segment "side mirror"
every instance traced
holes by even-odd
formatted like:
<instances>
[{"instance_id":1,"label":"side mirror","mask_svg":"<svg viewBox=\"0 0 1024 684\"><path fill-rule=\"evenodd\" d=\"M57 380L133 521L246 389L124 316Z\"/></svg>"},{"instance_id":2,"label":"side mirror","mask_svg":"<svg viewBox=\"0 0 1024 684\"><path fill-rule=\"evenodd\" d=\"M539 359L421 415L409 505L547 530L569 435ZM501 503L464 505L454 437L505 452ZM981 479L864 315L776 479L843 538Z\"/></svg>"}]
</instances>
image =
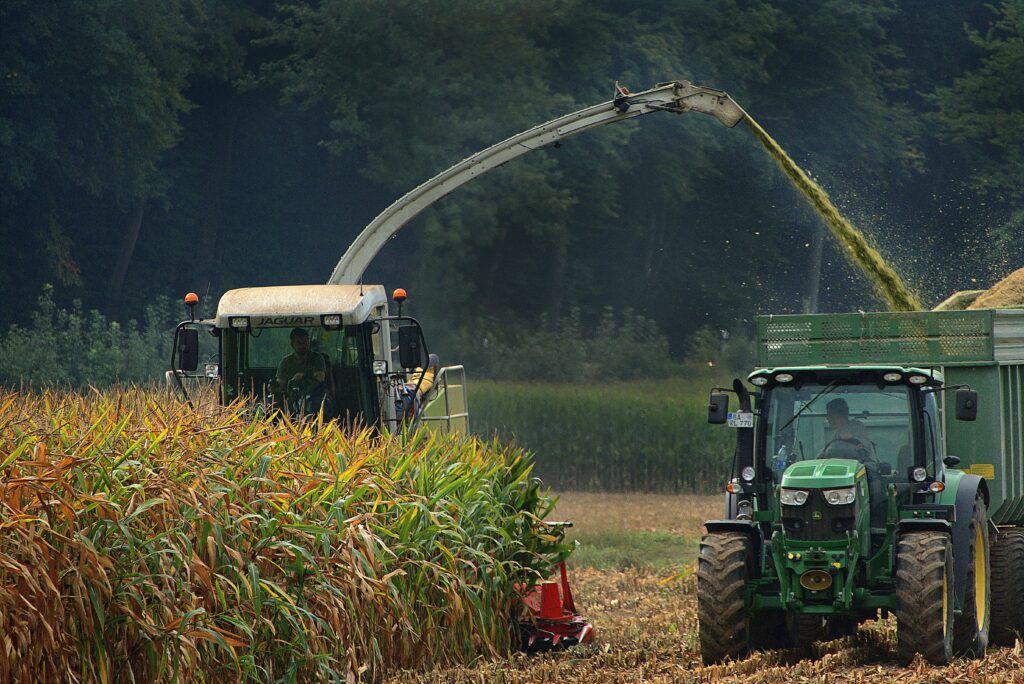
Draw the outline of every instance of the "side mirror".
<instances>
[{"instance_id":1,"label":"side mirror","mask_svg":"<svg viewBox=\"0 0 1024 684\"><path fill-rule=\"evenodd\" d=\"M963 388L956 390L956 411L955 416L957 420L964 421L972 421L976 420L978 407L978 392L970 389Z\"/></svg>"},{"instance_id":2,"label":"side mirror","mask_svg":"<svg viewBox=\"0 0 1024 684\"><path fill-rule=\"evenodd\" d=\"M961 463L961 459L954 455L947 455L943 460L943 464L948 468L955 468Z\"/></svg>"},{"instance_id":3,"label":"side mirror","mask_svg":"<svg viewBox=\"0 0 1024 684\"><path fill-rule=\"evenodd\" d=\"M415 367L422 365L422 349L420 332L418 327L413 325L407 325L399 328L399 352L401 367L408 369L417 368Z\"/></svg>"},{"instance_id":4,"label":"side mirror","mask_svg":"<svg viewBox=\"0 0 1024 684\"><path fill-rule=\"evenodd\" d=\"M194 328L182 328L178 334L178 344L177 369L188 372L193 372L198 369L199 353L199 343L198 330Z\"/></svg>"},{"instance_id":5,"label":"side mirror","mask_svg":"<svg viewBox=\"0 0 1024 684\"><path fill-rule=\"evenodd\" d=\"M724 424L727 419L729 400L728 394L722 393L711 393L708 408L708 423L713 424Z\"/></svg>"}]
</instances>

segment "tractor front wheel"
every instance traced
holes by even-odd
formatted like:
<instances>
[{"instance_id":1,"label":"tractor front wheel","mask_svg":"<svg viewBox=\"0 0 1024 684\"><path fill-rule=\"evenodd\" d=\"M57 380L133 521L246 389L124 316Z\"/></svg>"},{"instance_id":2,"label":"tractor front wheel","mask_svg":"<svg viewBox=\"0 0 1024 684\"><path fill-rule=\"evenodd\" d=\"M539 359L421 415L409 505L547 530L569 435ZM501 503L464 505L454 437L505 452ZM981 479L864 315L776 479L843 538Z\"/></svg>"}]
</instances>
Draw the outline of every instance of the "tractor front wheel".
<instances>
[{"instance_id":1,"label":"tractor front wheel","mask_svg":"<svg viewBox=\"0 0 1024 684\"><path fill-rule=\"evenodd\" d=\"M957 549L955 553L966 553L968 566L963 611L954 621L954 652L956 656L983 658L989 641L991 596L990 580L989 535L985 503L982 497L978 496L974 502L969 528L969 542L967 548Z\"/></svg>"},{"instance_id":2,"label":"tractor front wheel","mask_svg":"<svg viewBox=\"0 0 1024 684\"><path fill-rule=\"evenodd\" d=\"M1002 646L1014 646L1016 640L1024 635L1024 528L1007 528L1000 531L991 545L991 569L992 593L999 599L992 605L991 618L991 643Z\"/></svg>"},{"instance_id":3,"label":"tractor front wheel","mask_svg":"<svg viewBox=\"0 0 1024 684\"><path fill-rule=\"evenodd\" d=\"M918 532L904 535L899 539L896 558L897 630L897 649L899 658L908 664L918 652L931 664L945 664L951 659L953 650L953 557L949 535L941 532Z\"/></svg>"},{"instance_id":4,"label":"tractor front wheel","mask_svg":"<svg viewBox=\"0 0 1024 684\"><path fill-rule=\"evenodd\" d=\"M754 565L753 545L748 534L741 532L713 532L706 535L701 542L697 574L697 594L700 650L703 661L707 664L718 663L728 658L739 659L750 649L750 622L744 601L745 588L753 577Z\"/></svg>"}]
</instances>

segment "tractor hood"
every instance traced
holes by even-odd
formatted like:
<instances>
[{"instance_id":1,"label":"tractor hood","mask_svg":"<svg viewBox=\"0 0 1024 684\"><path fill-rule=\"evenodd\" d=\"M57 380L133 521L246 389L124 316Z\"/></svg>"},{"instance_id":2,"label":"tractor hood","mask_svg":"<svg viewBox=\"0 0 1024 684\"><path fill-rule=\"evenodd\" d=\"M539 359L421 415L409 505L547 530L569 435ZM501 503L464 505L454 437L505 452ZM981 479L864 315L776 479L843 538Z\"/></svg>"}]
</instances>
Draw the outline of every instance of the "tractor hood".
<instances>
[{"instance_id":1,"label":"tractor hood","mask_svg":"<svg viewBox=\"0 0 1024 684\"><path fill-rule=\"evenodd\" d=\"M344 326L364 323L376 307L386 306L387 298L382 285L300 285L293 286L259 287L230 290L221 297L216 316L216 326L222 328L231 327L230 318L248 317L250 328L303 326L320 325L321 315L341 315Z\"/></svg>"},{"instance_id":2,"label":"tractor hood","mask_svg":"<svg viewBox=\"0 0 1024 684\"><path fill-rule=\"evenodd\" d=\"M781 487L803 489L848 487L854 485L858 476L865 472L863 463L853 459L818 459L791 464L782 475Z\"/></svg>"}]
</instances>

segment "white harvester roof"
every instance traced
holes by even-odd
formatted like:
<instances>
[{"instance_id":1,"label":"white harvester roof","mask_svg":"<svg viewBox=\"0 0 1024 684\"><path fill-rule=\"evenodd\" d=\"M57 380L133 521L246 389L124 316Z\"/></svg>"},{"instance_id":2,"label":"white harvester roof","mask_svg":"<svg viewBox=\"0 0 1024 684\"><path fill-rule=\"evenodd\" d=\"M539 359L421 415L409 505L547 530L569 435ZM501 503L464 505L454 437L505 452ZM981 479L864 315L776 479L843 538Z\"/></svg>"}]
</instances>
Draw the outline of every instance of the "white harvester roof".
<instances>
[{"instance_id":1,"label":"white harvester roof","mask_svg":"<svg viewBox=\"0 0 1024 684\"><path fill-rule=\"evenodd\" d=\"M376 307L387 304L387 295L382 285L296 285L292 286L258 287L234 289L224 293L219 302L215 322L217 327L230 327L230 317L249 316L251 328L320 325L320 316L326 314L340 314L344 325L360 324L368 318Z\"/></svg>"}]
</instances>

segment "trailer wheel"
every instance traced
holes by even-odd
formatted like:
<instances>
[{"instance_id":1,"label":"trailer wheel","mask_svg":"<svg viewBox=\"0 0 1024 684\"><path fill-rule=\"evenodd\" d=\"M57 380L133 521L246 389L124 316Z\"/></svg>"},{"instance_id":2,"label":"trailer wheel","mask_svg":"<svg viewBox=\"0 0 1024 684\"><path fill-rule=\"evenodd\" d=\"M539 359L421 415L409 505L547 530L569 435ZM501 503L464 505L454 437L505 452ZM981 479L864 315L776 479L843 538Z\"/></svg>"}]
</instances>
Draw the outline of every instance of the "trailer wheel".
<instances>
[{"instance_id":1,"label":"trailer wheel","mask_svg":"<svg viewBox=\"0 0 1024 684\"><path fill-rule=\"evenodd\" d=\"M990 641L994 644L1002 646L1013 646L1016 640L1024 634L1024 528L1009 528L1000 531L991 544L991 593L999 599L991 606L991 624Z\"/></svg>"},{"instance_id":2,"label":"trailer wheel","mask_svg":"<svg viewBox=\"0 0 1024 684\"><path fill-rule=\"evenodd\" d=\"M786 623L786 613L778 609L762 610L751 618L749 632L749 648L753 651L788 648L792 646Z\"/></svg>"},{"instance_id":3,"label":"trailer wheel","mask_svg":"<svg viewBox=\"0 0 1024 684\"><path fill-rule=\"evenodd\" d=\"M728 658L737 659L746 654L750 647L750 622L744 601L745 588L753 577L754 561L753 547L749 535L741 532L714 532L706 535L701 542L697 573L697 593L700 649L703 661L707 664L720 662Z\"/></svg>"},{"instance_id":4,"label":"trailer wheel","mask_svg":"<svg viewBox=\"0 0 1024 684\"><path fill-rule=\"evenodd\" d=\"M897 649L899 658L908 664L918 652L931 664L945 664L951 659L953 643L953 556L949 536L941 532L919 532L904 535L899 539L896 558L897 632Z\"/></svg>"},{"instance_id":5,"label":"trailer wheel","mask_svg":"<svg viewBox=\"0 0 1024 684\"><path fill-rule=\"evenodd\" d=\"M859 624L857 617L845 616L834 616L829 619L829 638L832 639L848 637L857 633Z\"/></svg>"},{"instance_id":6,"label":"trailer wheel","mask_svg":"<svg viewBox=\"0 0 1024 684\"><path fill-rule=\"evenodd\" d=\"M989 535L985 503L982 497L978 496L974 501L969 528L969 545L967 549L957 549L954 553L967 553L968 568L967 583L962 614L954 620L954 652L955 656L983 657L989 641L991 597Z\"/></svg>"},{"instance_id":7,"label":"trailer wheel","mask_svg":"<svg viewBox=\"0 0 1024 684\"><path fill-rule=\"evenodd\" d=\"M786 620L789 631L789 638L795 648L799 650L801 655L808 656L813 655L815 642L822 641L829 641L830 637L828 625L825 616L811 613L788 613Z\"/></svg>"}]
</instances>

